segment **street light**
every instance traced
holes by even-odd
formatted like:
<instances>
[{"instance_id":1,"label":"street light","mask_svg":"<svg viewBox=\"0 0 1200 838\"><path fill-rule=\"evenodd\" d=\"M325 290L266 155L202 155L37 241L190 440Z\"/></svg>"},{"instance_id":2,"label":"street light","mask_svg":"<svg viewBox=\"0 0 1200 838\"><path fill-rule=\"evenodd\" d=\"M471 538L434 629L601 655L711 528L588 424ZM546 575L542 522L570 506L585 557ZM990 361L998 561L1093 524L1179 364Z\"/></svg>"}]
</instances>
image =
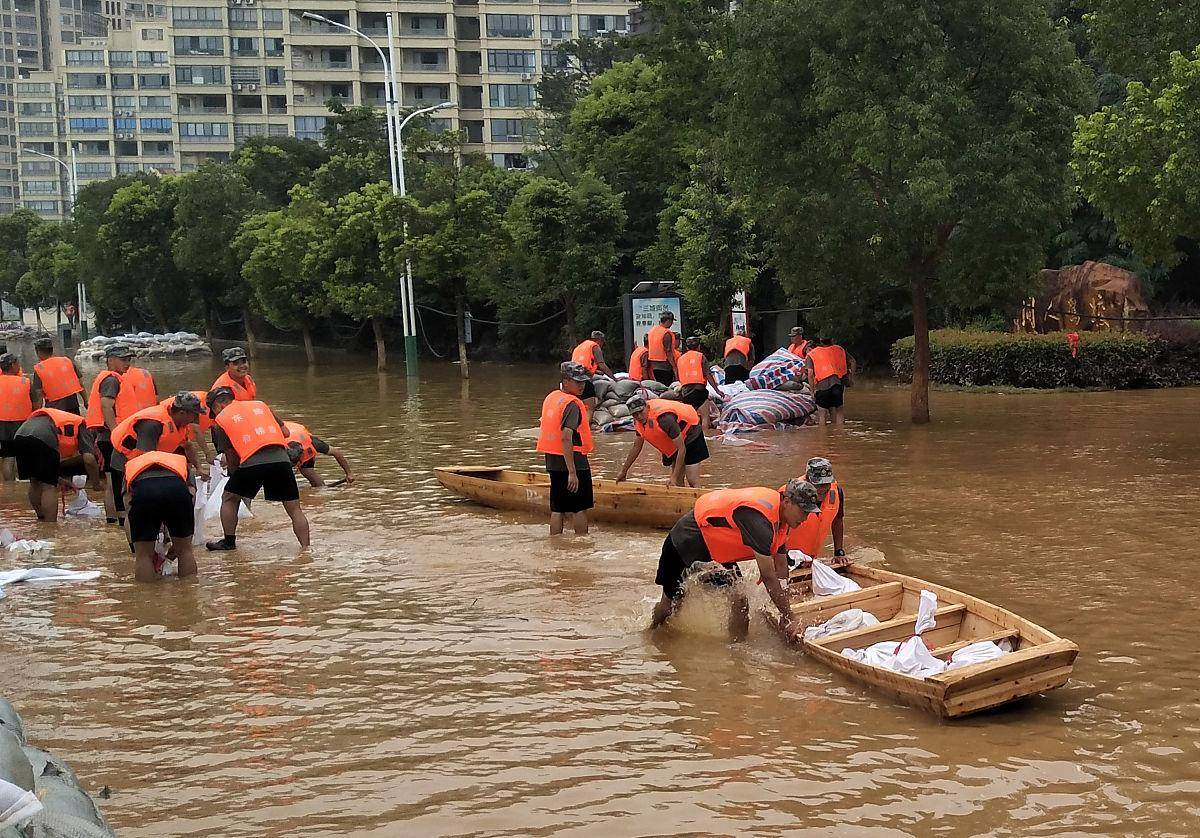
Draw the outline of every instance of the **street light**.
<instances>
[{"instance_id":1,"label":"street light","mask_svg":"<svg viewBox=\"0 0 1200 838\"><path fill-rule=\"evenodd\" d=\"M20 151L49 159L59 164L66 171L69 203L69 209L68 214L73 217L76 201L78 185L76 156L74 145L69 143L70 165L57 156L25 147ZM79 320L81 339L85 340L89 337L85 314L87 302L85 285L81 280L77 285L77 295L79 303Z\"/></svg>"},{"instance_id":2,"label":"street light","mask_svg":"<svg viewBox=\"0 0 1200 838\"><path fill-rule=\"evenodd\" d=\"M405 344L406 372L409 377L416 377L418 372L417 358L416 315L415 298L412 275L411 261L406 255L405 266L405 280L402 286L401 302L405 309ZM404 168L402 130L415 117L455 106L454 102L445 101L436 105L416 110L406 116L396 127L397 156L398 162L400 196L406 195L406 185ZM404 224L405 239L407 239L407 220Z\"/></svg>"},{"instance_id":3,"label":"street light","mask_svg":"<svg viewBox=\"0 0 1200 838\"><path fill-rule=\"evenodd\" d=\"M317 21L355 34L367 41L375 48L384 66L385 110L389 151L389 165L393 195L397 193L397 164L394 152L393 121L397 108L394 86L394 77L389 59L390 55L386 56L378 43L364 33L347 25L329 19L321 15L306 10L299 16L303 19ZM389 34L391 26L391 12L387 15Z\"/></svg>"}]
</instances>

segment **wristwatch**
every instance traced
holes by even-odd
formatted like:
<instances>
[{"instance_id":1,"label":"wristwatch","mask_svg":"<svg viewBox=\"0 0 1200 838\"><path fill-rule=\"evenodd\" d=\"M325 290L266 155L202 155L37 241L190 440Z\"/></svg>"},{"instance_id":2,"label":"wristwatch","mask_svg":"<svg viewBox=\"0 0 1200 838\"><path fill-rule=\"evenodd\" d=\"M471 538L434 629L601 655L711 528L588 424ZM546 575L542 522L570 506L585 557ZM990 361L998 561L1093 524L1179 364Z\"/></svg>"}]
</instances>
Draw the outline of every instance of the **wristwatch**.
<instances>
[{"instance_id":1,"label":"wristwatch","mask_svg":"<svg viewBox=\"0 0 1200 838\"><path fill-rule=\"evenodd\" d=\"M846 557L845 549L836 549L834 553L834 557Z\"/></svg>"}]
</instances>

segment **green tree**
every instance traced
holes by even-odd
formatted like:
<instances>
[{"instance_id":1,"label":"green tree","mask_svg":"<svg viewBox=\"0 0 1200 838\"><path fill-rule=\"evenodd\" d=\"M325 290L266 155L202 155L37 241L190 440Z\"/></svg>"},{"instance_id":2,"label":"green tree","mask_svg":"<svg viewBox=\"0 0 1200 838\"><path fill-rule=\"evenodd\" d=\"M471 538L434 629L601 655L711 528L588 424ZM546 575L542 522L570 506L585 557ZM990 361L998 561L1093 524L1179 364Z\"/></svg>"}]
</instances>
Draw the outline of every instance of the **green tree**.
<instances>
[{"instance_id":1,"label":"green tree","mask_svg":"<svg viewBox=\"0 0 1200 838\"><path fill-rule=\"evenodd\" d=\"M227 164L206 162L197 171L175 179L174 229L171 240L175 266L188 278L194 304L201 309L207 339L211 340L215 331L215 305L222 304L241 309L253 352L253 330L248 290L241 278L241 262L237 252L230 246L243 220L262 202L239 169Z\"/></svg>"},{"instance_id":2,"label":"green tree","mask_svg":"<svg viewBox=\"0 0 1200 838\"><path fill-rule=\"evenodd\" d=\"M1177 246L1179 238L1200 239L1200 197L1194 188L1200 173L1200 161L1195 151L1200 145L1200 48L1191 55L1172 54L1167 75L1152 87L1139 82L1130 83L1125 101L1079 119L1075 140L1072 166L1085 197L1116 223L1119 234L1141 257L1177 265L1182 255Z\"/></svg>"},{"instance_id":3,"label":"green tree","mask_svg":"<svg viewBox=\"0 0 1200 838\"><path fill-rule=\"evenodd\" d=\"M121 323L127 324L132 297L120 294L110 295L115 309L108 308L110 299L100 287L107 280L102 280L104 260L107 256L99 238L99 229L105 221L105 215L113 197L120 189L133 183L154 181L157 176L149 174L121 175L107 180L90 182L79 189L72 215L73 240L79 252L82 279L87 289L90 306L94 311L98 328L102 331L110 331Z\"/></svg>"},{"instance_id":4,"label":"green tree","mask_svg":"<svg viewBox=\"0 0 1200 838\"><path fill-rule=\"evenodd\" d=\"M20 306L17 285L29 269L28 248L31 232L50 225L31 210L21 208L9 215L0 218L0 296Z\"/></svg>"},{"instance_id":5,"label":"green tree","mask_svg":"<svg viewBox=\"0 0 1200 838\"><path fill-rule=\"evenodd\" d=\"M598 308L616 298L617 288L613 273L617 260L617 242L624 229L626 215L619 196L603 182L586 175L574 184L541 177L534 177L520 189L507 212L505 225L512 240L514 264L518 267L516 283L508 295L525 300L527 305L542 305L553 302L566 309L565 333L561 342L564 346L580 335L579 321L598 322Z\"/></svg>"},{"instance_id":6,"label":"green tree","mask_svg":"<svg viewBox=\"0 0 1200 838\"><path fill-rule=\"evenodd\" d=\"M1043 249L1071 206L1066 178L1073 115L1088 107L1087 79L1063 30L1050 20L1042 0L1012 0L1000 5L970 0L902 0L882 5L852 0L752 0L736 15L739 39L732 141L741 178L751 192L758 220L775 228L778 273L795 300L841 301L830 309L848 308L908 292L915 340L912 421L928 422L929 302L977 304L1023 297L1044 257Z\"/></svg>"},{"instance_id":7,"label":"green tree","mask_svg":"<svg viewBox=\"0 0 1200 838\"><path fill-rule=\"evenodd\" d=\"M328 230L328 207L313 198L309 190L301 188L295 191L291 204L285 209L252 215L243 222L234 243L234 250L242 263L241 274L253 293L255 307L274 327L301 332L308 364L313 365L317 362L312 337L312 319L329 315L329 301L325 291L326 265L321 261L321 249L314 246Z\"/></svg>"},{"instance_id":8,"label":"green tree","mask_svg":"<svg viewBox=\"0 0 1200 838\"><path fill-rule=\"evenodd\" d=\"M329 153L316 141L292 137L251 137L234 151L232 161L249 185L264 198L270 207L281 207L287 205L289 190L296 185L307 184L311 179L314 171L329 159Z\"/></svg>"},{"instance_id":9,"label":"green tree","mask_svg":"<svg viewBox=\"0 0 1200 838\"><path fill-rule=\"evenodd\" d=\"M368 184L387 181L389 177L387 162L372 154L357 154L337 153L314 172L311 181L311 188L318 199L327 203L335 203L341 196L361 189Z\"/></svg>"},{"instance_id":10,"label":"green tree","mask_svg":"<svg viewBox=\"0 0 1200 838\"><path fill-rule=\"evenodd\" d=\"M1190 0L1092 0L1093 12L1086 17L1089 32L1098 50L1108 65L1127 77L1149 82L1167 72L1171 52L1192 53L1200 43L1200 5Z\"/></svg>"},{"instance_id":11,"label":"green tree","mask_svg":"<svg viewBox=\"0 0 1200 838\"><path fill-rule=\"evenodd\" d=\"M178 323L190 297L188 283L176 266L172 254L171 240L175 229L176 181L170 177L158 180L133 182L116 191L103 215L103 222L97 230L97 262L89 265L95 276L93 298L99 306L118 315L123 322L133 324L149 316L163 331L168 331L172 322Z\"/></svg>"},{"instance_id":12,"label":"green tree","mask_svg":"<svg viewBox=\"0 0 1200 838\"><path fill-rule=\"evenodd\" d=\"M42 324L39 309L62 306L63 301L75 298L75 285L79 271L79 253L73 243L65 240L63 228L59 224L44 223L30 230L27 242L28 270L17 283L16 295L22 306L34 308L39 328Z\"/></svg>"}]
</instances>

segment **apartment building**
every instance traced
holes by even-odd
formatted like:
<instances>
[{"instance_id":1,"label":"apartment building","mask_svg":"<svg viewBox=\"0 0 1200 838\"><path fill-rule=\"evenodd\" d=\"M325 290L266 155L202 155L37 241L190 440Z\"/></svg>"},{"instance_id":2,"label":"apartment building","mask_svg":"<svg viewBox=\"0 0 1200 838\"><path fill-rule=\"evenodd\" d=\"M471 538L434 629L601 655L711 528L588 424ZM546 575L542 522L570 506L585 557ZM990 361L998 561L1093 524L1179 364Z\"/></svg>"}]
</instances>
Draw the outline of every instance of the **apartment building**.
<instances>
[{"instance_id":1,"label":"apartment building","mask_svg":"<svg viewBox=\"0 0 1200 838\"><path fill-rule=\"evenodd\" d=\"M389 57L385 15L393 13L400 101L406 109L452 101L456 106L438 112L435 127L464 131L467 150L487 154L497 167L525 167L527 145L534 133L535 85L541 73L557 65L557 46L563 41L627 31L630 2L452 2L445 0L363 1L338 6L326 0L297 0L284 6L277 0L228 0L191 6L103 2L119 20L105 38L89 38L64 49L54 69L29 73L17 82L16 100L29 114L17 121L19 146L64 158L73 147L80 183L136 171L191 172L206 159L226 160L247 137L288 135L321 140L330 99L384 108L384 65L376 48L355 33L299 16L306 10L364 33ZM20 204L50 218L69 212L66 173L51 160L20 152Z\"/></svg>"}]
</instances>

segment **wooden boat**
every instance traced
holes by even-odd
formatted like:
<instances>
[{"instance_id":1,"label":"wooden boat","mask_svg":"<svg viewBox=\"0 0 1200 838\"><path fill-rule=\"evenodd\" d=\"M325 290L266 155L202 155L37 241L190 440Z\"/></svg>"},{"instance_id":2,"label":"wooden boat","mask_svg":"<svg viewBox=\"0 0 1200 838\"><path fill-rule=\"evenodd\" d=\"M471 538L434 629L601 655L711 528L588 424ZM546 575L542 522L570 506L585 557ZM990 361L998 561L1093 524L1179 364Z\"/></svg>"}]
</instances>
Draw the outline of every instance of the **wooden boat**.
<instances>
[{"instance_id":1,"label":"wooden boat","mask_svg":"<svg viewBox=\"0 0 1200 838\"><path fill-rule=\"evenodd\" d=\"M708 490L674 487L634 482L593 479L595 507L588 513L591 520L668 529L683 515L692 510L696 500ZM447 489L489 507L546 514L549 507L549 477L545 474L517 471L504 467L483 467L451 466L433 470L436 478Z\"/></svg>"},{"instance_id":2,"label":"wooden boat","mask_svg":"<svg viewBox=\"0 0 1200 838\"><path fill-rule=\"evenodd\" d=\"M836 670L909 703L924 708L944 718L961 717L1060 687L1068 681L1079 647L1010 612L962 592L875 567L852 564L838 571L858 583L863 590L818 599L811 596L810 570L794 571L790 588L793 600L793 612L800 626L818 625L846 609L857 608L875 615L881 624L810 640L797 641L809 655ZM869 665L842 656L845 648L863 649L881 641L903 641L913 636L920 590L928 590L936 594L938 602L934 627L921 635L933 655L947 661L952 653L974 642L1010 640L1014 650L997 659L921 679ZM778 613L771 609L769 617L778 628Z\"/></svg>"}]
</instances>

